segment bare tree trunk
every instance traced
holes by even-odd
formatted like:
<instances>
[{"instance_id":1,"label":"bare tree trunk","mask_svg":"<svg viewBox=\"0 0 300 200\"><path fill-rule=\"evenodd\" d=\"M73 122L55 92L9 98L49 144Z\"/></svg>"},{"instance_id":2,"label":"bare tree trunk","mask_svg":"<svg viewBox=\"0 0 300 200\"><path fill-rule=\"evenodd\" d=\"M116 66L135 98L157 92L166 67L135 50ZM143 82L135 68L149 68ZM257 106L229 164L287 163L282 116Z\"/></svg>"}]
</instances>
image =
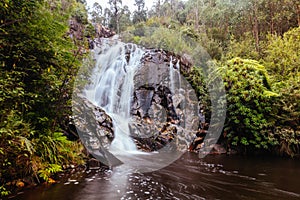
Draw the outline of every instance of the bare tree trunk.
<instances>
[{"instance_id":1,"label":"bare tree trunk","mask_svg":"<svg viewBox=\"0 0 300 200\"><path fill-rule=\"evenodd\" d=\"M274 2L272 1L270 2L269 3L270 17L270 33L273 34L274 32Z\"/></svg>"},{"instance_id":2,"label":"bare tree trunk","mask_svg":"<svg viewBox=\"0 0 300 200\"><path fill-rule=\"evenodd\" d=\"M253 35L255 39L255 47L257 52L261 51L260 50L259 45L259 29L258 14L258 8L257 1L254 1L253 14L253 25L252 29Z\"/></svg>"},{"instance_id":3,"label":"bare tree trunk","mask_svg":"<svg viewBox=\"0 0 300 200\"><path fill-rule=\"evenodd\" d=\"M114 8L115 12L114 15L116 22L117 34L121 33L120 32L119 27L119 10L117 5L117 1L115 1L114 4Z\"/></svg>"},{"instance_id":4,"label":"bare tree trunk","mask_svg":"<svg viewBox=\"0 0 300 200\"><path fill-rule=\"evenodd\" d=\"M297 17L298 25L300 28L300 5L297 5Z\"/></svg>"},{"instance_id":5,"label":"bare tree trunk","mask_svg":"<svg viewBox=\"0 0 300 200\"><path fill-rule=\"evenodd\" d=\"M199 0L197 0L197 5L195 9L196 9L195 12L195 29L198 30L199 26L199 12L198 14L199 10Z\"/></svg>"},{"instance_id":6,"label":"bare tree trunk","mask_svg":"<svg viewBox=\"0 0 300 200\"><path fill-rule=\"evenodd\" d=\"M160 14L160 8L161 4L160 0L157 1L156 10L156 12L160 18L161 15Z\"/></svg>"}]
</instances>

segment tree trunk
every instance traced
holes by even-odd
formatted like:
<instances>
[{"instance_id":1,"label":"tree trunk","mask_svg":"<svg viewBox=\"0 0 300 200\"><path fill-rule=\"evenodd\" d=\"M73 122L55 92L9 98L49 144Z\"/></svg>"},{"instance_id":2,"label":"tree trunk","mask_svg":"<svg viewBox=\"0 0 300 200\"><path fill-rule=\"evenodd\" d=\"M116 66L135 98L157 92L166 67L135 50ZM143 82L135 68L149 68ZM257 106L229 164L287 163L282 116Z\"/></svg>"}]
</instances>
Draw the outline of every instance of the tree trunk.
<instances>
[{"instance_id":1,"label":"tree trunk","mask_svg":"<svg viewBox=\"0 0 300 200\"><path fill-rule=\"evenodd\" d=\"M273 34L274 32L274 2L269 2L270 17L270 33Z\"/></svg>"},{"instance_id":2,"label":"tree trunk","mask_svg":"<svg viewBox=\"0 0 300 200\"><path fill-rule=\"evenodd\" d=\"M197 5L195 9L196 9L195 14L195 30L198 30L199 26L199 12L198 14L199 10L199 0L197 0Z\"/></svg>"},{"instance_id":3,"label":"tree trunk","mask_svg":"<svg viewBox=\"0 0 300 200\"><path fill-rule=\"evenodd\" d=\"M298 25L300 28L300 5L297 5L297 17Z\"/></svg>"},{"instance_id":4,"label":"tree trunk","mask_svg":"<svg viewBox=\"0 0 300 200\"><path fill-rule=\"evenodd\" d=\"M253 25L252 30L255 41L255 47L257 52L259 52L260 51L259 46L259 29L258 14L258 8L257 1L254 1L253 14Z\"/></svg>"}]
</instances>

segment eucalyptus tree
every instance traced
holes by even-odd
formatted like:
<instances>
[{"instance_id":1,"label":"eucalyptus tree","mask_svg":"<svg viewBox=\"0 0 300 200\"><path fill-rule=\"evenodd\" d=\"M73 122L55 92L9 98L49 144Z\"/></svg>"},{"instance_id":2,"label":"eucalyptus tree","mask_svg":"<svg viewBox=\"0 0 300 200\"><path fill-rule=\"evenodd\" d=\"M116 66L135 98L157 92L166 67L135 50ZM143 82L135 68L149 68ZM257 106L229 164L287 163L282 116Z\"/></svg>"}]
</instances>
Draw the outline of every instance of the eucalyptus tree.
<instances>
[{"instance_id":1,"label":"eucalyptus tree","mask_svg":"<svg viewBox=\"0 0 300 200\"><path fill-rule=\"evenodd\" d=\"M126 5L122 8L122 12L119 22L120 20L120 30L121 32L126 30L127 28L128 27L132 25L131 17L131 13L128 6Z\"/></svg>"},{"instance_id":2,"label":"eucalyptus tree","mask_svg":"<svg viewBox=\"0 0 300 200\"><path fill-rule=\"evenodd\" d=\"M122 15L122 0L109 0L110 9L111 13L110 24L110 28L111 28L117 31L118 34L120 31L120 19Z\"/></svg>"},{"instance_id":3,"label":"eucalyptus tree","mask_svg":"<svg viewBox=\"0 0 300 200\"><path fill-rule=\"evenodd\" d=\"M91 19L93 23L96 23L103 24L104 17L103 16L103 9L101 5L99 3L95 2L93 5L92 10L90 13L90 14L92 18L93 19Z\"/></svg>"},{"instance_id":4,"label":"eucalyptus tree","mask_svg":"<svg viewBox=\"0 0 300 200\"><path fill-rule=\"evenodd\" d=\"M137 6L137 10L134 11L133 16L133 23L137 23L139 22L146 21L147 19L147 11L145 9L145 1L143 0L135 0L135 6Z\"/></svg>"}]
</instances>

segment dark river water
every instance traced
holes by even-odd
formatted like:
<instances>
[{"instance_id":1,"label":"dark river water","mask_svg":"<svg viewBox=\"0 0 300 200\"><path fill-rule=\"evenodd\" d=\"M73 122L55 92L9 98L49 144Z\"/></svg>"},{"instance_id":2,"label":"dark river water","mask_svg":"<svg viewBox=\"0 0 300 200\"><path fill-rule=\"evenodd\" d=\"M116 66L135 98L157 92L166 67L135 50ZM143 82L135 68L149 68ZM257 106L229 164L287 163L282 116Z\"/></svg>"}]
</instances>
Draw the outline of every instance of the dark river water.
<instances>
[{"instance_id":1,"label":"dark river water","mask_svg":"<svg viewBox=\"0 0 300 200\"><path fill-rule=\"evenodd\" d=\"M90 170L76 173L57 184L49 186L44 186L31 190L26 191L12 199L33 200L99 200L130 199L234 199L300 199L300 161L296 160L270 157L251 157L219 155L215 156L211 155L199 160L198 155L191 153L186 153L182 157L172 164L165 168L157 171L143 174L139 173L134 173L129 170L121 168L116 168L111 171L102 171Z\"/></svg>"}]
</instances>

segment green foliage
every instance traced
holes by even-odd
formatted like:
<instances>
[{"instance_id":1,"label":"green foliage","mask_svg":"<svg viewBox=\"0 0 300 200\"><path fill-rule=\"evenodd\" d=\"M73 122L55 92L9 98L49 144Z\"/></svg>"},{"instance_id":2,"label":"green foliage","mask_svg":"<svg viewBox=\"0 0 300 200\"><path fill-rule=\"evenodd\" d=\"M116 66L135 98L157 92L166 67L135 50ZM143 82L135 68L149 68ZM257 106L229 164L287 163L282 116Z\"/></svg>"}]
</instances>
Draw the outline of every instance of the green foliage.
<instances>
[{"instance_id":1,"label":"green foliage","mask_svg":"<svg viewBox=\"0 0 300 200\"><path fill-rule=\"evenodd\" d=\"M283 36L283 37L275 35L268 35L268 41L267 46L265 51L266 57L264 58L265 64L268 70L273 75L274 75L277 80L284 80L288 77L292 77L297 76L300 71L300 63L299 59L300 55L300 27L289 30Z\"/></svg>"},{"instance_id":2,"label":"green foliage","mask_svg":"<svg viewBox=\"0 0 300 200\"><path fill-rule=\"evenodd\" d=\"M44 161L55 164L59 164L62 165L62 164L76 161L80 161L80 146L75 143L68 140L67 139L62 133L58 132L51 133L49 133L46 135L40 135L39 138L34 139L35 147L36 147L38 156ZM78 149L75 152L74 149Z\"/></svg>"},{"instance_id":3,"label":"green foliage","mask_svg":"<svg viewBox=\"0 0 300 200\"><path fill-rule=\"evenodd\" d=\"M8 182L36 174L41 170L48 170L48 178L53 173L59 171L52 166L70 163L82 163L81 146L76 142L71 142L61 133L64 124L71 112L70 103L74 76L82 59L81 46L75 46L71 40L66 34L68 30L68 21L78 6L75 0L55 1L29 0L31 1L5 1L0 3L1 14L0 37L1 46L0 51L0 108L0 176L1 194L7 194L3 186Z\"/></svg>"},{"instance_id":4,"label":"green foliage","mask_svg":"<svg viewBox=\"0 0 300 200\"><path fill-rule=\"evenodd\" d=\"M45 181L48 182L51 175L62 171L62 169L60 165L54 164L50 164L44 169L40 169L38 172L39 176Z\"/></svg>"},{"instance_id":5,"label":"green foliage","mask_svg":"<svg viewBox=\"0 0 300 200\"><path fill-rule=\"evenodd\" d=\"M93 23L99 23L99 24L103 23L103 19L104 20L102 16L102 14L103 10L101 5L99 3L95 2L93 5L92 10L88 13L90 14L92 19L91 19Z\"/></svg>"},{"instance_id":6,"label":"green foliage","mask_svg":"<svg viewBox=\"0 0 300 200\"><path fill-rule=\"evenodd\" d=\"M293 155L299 153L299 147L300 115L300 76L299 68L300 64L300 51L299 53L300 45L300 29L299 27L286 32L282 37L274 35L269 35L266 48L265 49L265 55L264 62L267 69L272 76L273 87L275 91L281 95L280 100L276 102L275 106L279 108L279 111L277 117L276 129L275 133L276 137L280 138L281 144L279 148L280 153L289 155Z\"/></svg>"},{"instance_id":7,"label":"green foliage","mask_svg":"<svg viewBox=\"0 0 300 200\"><path fill-rule=\"evenodd\" d=\"M75 3L75 9L73 9L71 15L75 18L78 23L84 24L88 24L88 15L86 10L85 5L84 5L80 3Z\"/></svg>"},{"instance_id":8,"label":"green foliage","mask_svg":"<svg viewBox=\"0 0 300 200\"><path fill-rule=\"evenodd\" d=\"M223 77L226 91L226 98L228 106L227 109L227 117L224 129L227 135L227 137L231 145L241 147L252 150L257 149L268 149L270 146L278 144L276 140L275 140L271 130L275 122L274 117L276 110L273 106L274 102L279 95L271 91L267 73L264 66L260 65L257 61L238 58L234 58L218 69L221 76Z\"/></svg>"},{"instance_id":9,"label":"green foliage","mask_svg":"<svg viewBox=\"0 0 300 200\"><path fill-rule=\"evenodd\" d=\"M258 52L255 49L255 42L253 38L251 37L250 33L245 33L245 35L242 40L237 40L234 35L232 35L229 43L228 47L224 56L225 59L231 59L235 57L247 58L250 59L259 60L260 56Z\"/></svg>"},{"instance_id":10,"label":"green foliage","mask_svg":"<svg viewBox=\"0 0 300 200\"><path fill-rule=\"evenodd\" d=\"M13 111L11 111L3 120L1 124L0 133L0 164L1 162L0 171L0 175L2 179L0 183L4 185L4 180L16 179L18 177L25 176L30 174L30 168L29 163L31 157L35 151L32 142L27 138L31 138L33 136L34 132L30 127L29 123L24 122L18 114Z\"/></svg>"},{"instance_id":11,"label":"green foliage","mask_svg":"<svg viewBox=\"0 0 300 200\"><path fill-rule=\"evenodd\" d=\"M167 51L173 52L177 54L182 54L186 53L190 54L192 53L192 49L190 45L189 46L190 41L186 40L183 36L184 33L181 33L177 31L161 26L157 27L149 27L145 25L147 24L141 23L135 27L127 32L123 33L123 40L126 40L128 42L138 42L137 44L141 45L148 48L152 48L163 49ZM150 24L154 24L156 23L152 23Z\"/></svg>"},{"instance_id":12,"label":"green foliage","mask_svg":"<svg viewBox=\"0 0 300 200\"><path fill-rule=\"evenodd\" d=\"M0 186L0 196L8 196L10 193L11 192L7 190L4 186Z\"/></svg>"},{"instance_id":13,"label":"green foliage","mask_svg":"<svg viewBox=\"0 0 300 200\"><path fill-rule=\"evenodd\" d=\"M198 96L199 102L206 110L205 114L210 112L210 99L206 85L207 85L207 79L204 72L203 73L203 68L194 66L188 74L183 74L191 85L195 91L197 96Z\"/></svg>"},{"instance_id":14,"label":"green foliage","mask_svg":"<svg viewBox=\"0 0 300 200\"><path fill-rule=\"evenodd\" d=\"M137 10L135 12L134 10L133 17L133 23L138 23L144 21L146 21L146 16L147 14L145 8L144 10L145 5L145 1L143 0L135 0L135 6L137 6Z\"/></svg>"}]
</instances>

